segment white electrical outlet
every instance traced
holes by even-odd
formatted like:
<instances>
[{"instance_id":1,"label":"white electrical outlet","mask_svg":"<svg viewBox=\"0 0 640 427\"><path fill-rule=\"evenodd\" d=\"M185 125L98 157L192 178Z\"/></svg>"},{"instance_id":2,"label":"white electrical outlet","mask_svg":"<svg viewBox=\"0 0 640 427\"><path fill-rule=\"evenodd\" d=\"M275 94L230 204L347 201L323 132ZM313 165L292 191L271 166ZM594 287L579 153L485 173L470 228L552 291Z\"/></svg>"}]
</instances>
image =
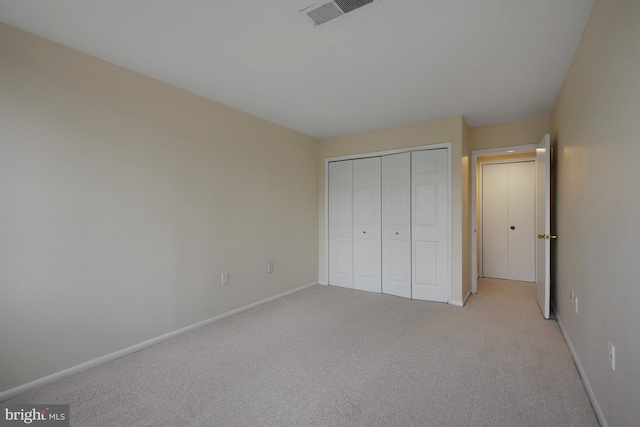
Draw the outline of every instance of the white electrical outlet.
<instances>
[{"instance_id":1,"label":"white electrical outlet","mask_svg":"<svg viewBox=\"0 0 640 427\"><path fill-rule=\"evenodd\" d=\"M229 273L227 272L223 272L221 276L221 284L223 285L227 285L229 282Z\"/></svg>"},{"instance_id":2,"label":"white electrical outlet","mask_svg":"<svg viewBox=\"0 0 640 427\"><path fill-rule=\"evenodd\" d=\"M267 273L272 273L273 271L273 262L268 262L267 265Z\"/></svg>"},{"instance_id":3,"label":"white electrical outlet","mask_svg":"<svg viewBox=\"0 0 640 427\"><path fill-rule=\"evenodd\" d=\"M576 296L574 296L574 300L575 312L577 315L578 311L578 297Z\"/></svg>"},{"instance_id":4,"label":"white electrical outlet","mask_svg":"<svg viewBox=\"0 0 640 427\"><path fill-rule=\"evenodd\" d=\"M611 369L615 371L615 347L611 342L608 343L609 352L608 356Z\"/></svg>"}]
</instances>

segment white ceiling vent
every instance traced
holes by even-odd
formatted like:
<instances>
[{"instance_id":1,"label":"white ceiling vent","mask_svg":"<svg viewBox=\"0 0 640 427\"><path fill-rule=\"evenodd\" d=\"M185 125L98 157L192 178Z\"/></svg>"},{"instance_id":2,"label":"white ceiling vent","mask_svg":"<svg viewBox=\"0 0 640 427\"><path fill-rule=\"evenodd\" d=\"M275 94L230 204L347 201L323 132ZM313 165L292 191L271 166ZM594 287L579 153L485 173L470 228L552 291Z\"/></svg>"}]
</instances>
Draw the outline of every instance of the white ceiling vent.
<instances>
[{"instance_id":1,"label":"white ceiling vent","mask_svg":"<svg viewBox=\"0 0 640 427\"><path fill-rule=\"evenodd\" d=\"M370 4L379 2L381 0L334 0L330 1L323 1L316 3L301 10L300 12L303 13L317 25L323 24L333 19Z\"/></svg>"}]
</instances>

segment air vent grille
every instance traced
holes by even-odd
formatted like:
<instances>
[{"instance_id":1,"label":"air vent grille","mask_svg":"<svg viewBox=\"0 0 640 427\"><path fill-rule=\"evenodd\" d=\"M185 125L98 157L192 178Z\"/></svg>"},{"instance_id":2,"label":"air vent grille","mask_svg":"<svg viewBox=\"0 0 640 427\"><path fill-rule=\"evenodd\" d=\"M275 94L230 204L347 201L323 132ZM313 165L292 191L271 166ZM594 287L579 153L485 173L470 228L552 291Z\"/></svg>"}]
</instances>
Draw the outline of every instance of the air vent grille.
<instances>
[{"instance_id":1,"label":"air vent grille","mask_svg":"<svg viewBox=\"0 0 640 427\"><path fill-rule=\"evenodd\" d=\"M343 15L370 4L379 2L381 0L324 0L326 1L321 1L301 10L300 12L306 14L316 25L320 25Z\"/></svg>"},{"instance_id":2,"label":"air vent grille","mask_svg":"<svg viewBox=\"0 0 640 427\"><path fill-rule=\"evenodd\" d=\"M345 14L363 6L364 6L373 2L373 0L334 0L338 6Z\"/></svg>"},{"instance_id":3,"label":"air vent grille","mask_svg":"<svg viewBox=\"0 0 640 427\"><path fill-rule=\"evenodd\" d=\"M338 6L334 2L330 2L308 12L307 11L307 15L314 21L316 25L320 25L326 22L344 14Z\"/></svg>"}]
</instances>

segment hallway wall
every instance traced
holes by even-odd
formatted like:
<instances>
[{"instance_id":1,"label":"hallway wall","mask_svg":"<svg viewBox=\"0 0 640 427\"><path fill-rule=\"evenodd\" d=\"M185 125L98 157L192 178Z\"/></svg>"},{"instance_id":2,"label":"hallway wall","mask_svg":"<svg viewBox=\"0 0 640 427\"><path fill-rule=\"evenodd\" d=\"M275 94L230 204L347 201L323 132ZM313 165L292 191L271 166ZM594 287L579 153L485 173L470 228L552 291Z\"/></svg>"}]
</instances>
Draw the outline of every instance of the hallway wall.
<instances>
[{"instance_id":1,"label":"hallway wall","mask_svg":"<svg viewBox=\"0 0 640 427\"><path fill-rule=\"evenodd\" d=\"M640 59L640 2L633 0L597 0L594 6L560 93L552 117L552 142L557 143L557 207L556 278L556 305L558 314L603 416L610 426L636 426L640 417L640 323L638 271L640 256L640 166L640 85L639 81ZM616 346L616 371L609 367L608 342ZM569 298L572 288L578 297L578 314L574 309Z\"/></svg>"}]
</instances>

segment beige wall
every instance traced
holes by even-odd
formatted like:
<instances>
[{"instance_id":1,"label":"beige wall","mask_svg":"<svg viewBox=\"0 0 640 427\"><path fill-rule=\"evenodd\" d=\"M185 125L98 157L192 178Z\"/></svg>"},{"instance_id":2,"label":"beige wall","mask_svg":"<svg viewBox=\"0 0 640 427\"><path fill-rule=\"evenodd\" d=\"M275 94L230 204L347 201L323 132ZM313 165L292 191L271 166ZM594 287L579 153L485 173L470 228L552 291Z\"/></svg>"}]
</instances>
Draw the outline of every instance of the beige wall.
<instances>
[{"instance_id":1,"label":"beige wall","mask_svg":"<svg viewBox=\"0 0 640 427\"><path fill-rule=\"evenodd\" d=\"M462 296L462 250L463 246L462 223L462 171L461 162L463 146L462 136L464 119L460 116L450 118L419 123L321 140L319 144L319 151L317 167L319 179L318 184L318 204L320 249L319 254L320 278L321 283L327 283L326 270L325 200L325 159L334 157L437 144L448 142L452 144L452 240L451 244L452 256L452 300L461 302Z\"/></svg>"},{"instance_id":2,"label":"beige wall","mask_svg":"<svg viewBox=\"0 0 640 427\"><path fill-rule=\"evenodd\" d=\"M317 140L12 28L0 23L0 291L0 392L194 323L317 280L318 239ZM230 272L230 285L220 286L220 273ZM275 272L266 275L266 262L275 262Z\"/></svg>"},{"instance_id":3,"label":"beige wall","mask_svg":"<svg viewBox=\"0 0 640 427\"><path fill-rule=\"evenodd\" d=\"M544 135L550 132L550 117L541 117L532 119L516 121L484 126L472 127L470 130L470 144L471 150L477 150L529 144L538 144Z\"/></svg>"},{"instance_id":4,"label":"beige wall","mask_svg":"<svg viewBox=\"0 0 640 427\"><path fill-rule=\"evenodd\" d=\"M637 425L640 418L640 324L638 266L640 255L640 193L637 187L640 180L640 73L640 2L628 0L597 0L594 6L560 93L552 117L552 139L557 145L557 225L555 293L558 315L564 326L609 427ZM616 370L612 371L608 365L608 341L616 345ZM573 288L579 300L579 314L572 309L569 294Z\"/></svg>"}]
</instances>

